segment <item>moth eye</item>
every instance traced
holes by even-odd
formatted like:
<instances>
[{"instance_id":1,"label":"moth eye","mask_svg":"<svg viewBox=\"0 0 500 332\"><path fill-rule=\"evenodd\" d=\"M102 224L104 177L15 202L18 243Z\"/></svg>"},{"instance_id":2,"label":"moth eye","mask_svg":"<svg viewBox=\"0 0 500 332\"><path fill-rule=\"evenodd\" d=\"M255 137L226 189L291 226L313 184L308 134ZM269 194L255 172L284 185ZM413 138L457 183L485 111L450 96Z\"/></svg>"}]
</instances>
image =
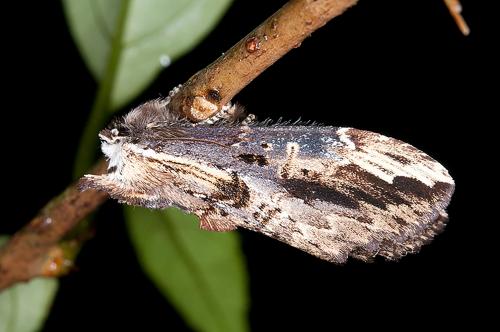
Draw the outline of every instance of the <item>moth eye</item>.
<instances>
[{"instance_id":1,"label":"moth eye","mask_svg":"<svg viewBox=\"0 0 500 332\"><path fill-rule=\"evenodd\" d=\"M118 129L115 128L111 130L111 135L116 136L120 133L119 132Z\"/></svg>"}]
</instances>

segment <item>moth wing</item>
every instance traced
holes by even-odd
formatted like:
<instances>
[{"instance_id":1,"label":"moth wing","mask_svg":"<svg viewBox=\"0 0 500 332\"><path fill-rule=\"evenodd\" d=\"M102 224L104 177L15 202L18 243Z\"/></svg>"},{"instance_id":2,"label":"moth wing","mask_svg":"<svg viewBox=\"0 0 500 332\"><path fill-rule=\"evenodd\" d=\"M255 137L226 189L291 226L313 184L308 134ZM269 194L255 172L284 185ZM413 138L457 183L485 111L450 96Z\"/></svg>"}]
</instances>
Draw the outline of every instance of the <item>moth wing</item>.
<instances>
[{"instance_id":1,"label":"moth wing","mask_svg":"<svg viewBox=\"0 0 500 332\"><path fill-rule=\"evenodd\" d=\"M330 149L337 157L326 162L324 158L301 157L300 150L294 152L295 158L288 158L278 173L282 176L278 181L284 192L274 189L271 197L263 195L255 205L277 202L282 215L262 225L255 226L256 230L324 259L339 263L345 262L350 255L363 260L369 260L378 254L388 259L395 259L418 250L443 228L447 220L446 210L454 190L454 182L444 167L426 154L406 143L374 133L348 128L341 128L336 131L335 144Z\"/></svg>"},{"instance_id":2,"label":"moth wing","mask_svg":"<svg viewBox=\"0 0 500 332\"><path fill-rule=\"evenodd\" d=\"M235 230L237 227L235 223L226 216L223 216L218 213L214 211L207 211L200 216L200 228L204 230L218 232L223 232Z\"/></svg>"}]
</instances>

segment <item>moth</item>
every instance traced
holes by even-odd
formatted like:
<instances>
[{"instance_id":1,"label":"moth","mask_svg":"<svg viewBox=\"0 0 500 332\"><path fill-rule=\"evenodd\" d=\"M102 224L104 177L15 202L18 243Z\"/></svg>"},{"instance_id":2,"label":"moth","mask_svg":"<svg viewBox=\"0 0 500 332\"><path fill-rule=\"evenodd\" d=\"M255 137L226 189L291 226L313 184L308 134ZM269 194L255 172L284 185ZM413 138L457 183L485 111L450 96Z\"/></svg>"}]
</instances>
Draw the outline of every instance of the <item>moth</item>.
<instances>
[{"instance_id":1,"label":"moth","mask_svg":"<svg viewBox=\"0 0 500 332\"><path fill-rule=\"evenodd\" d=\"M378 255L391 260L416 252L442 230L447 220L446 210L454 190L454 182L444 167L425 153L406 143L375 133L351 128L283 123L236 121L240 115L236 107L229 107L210 120L195 125L169 111L167 98L150 101L134 109L127 115L116 120L98 134L102 142L102 150L109 162L108 172L104 175L85 175L80 181L81 190L95 189L107 192L112 197L123 203L155 209L176 207L199 217L201 229L212 231L230 231L239 227L259 232L331 262L342 263L351 257L367 261Z\"/></svg>"}]
</instances>

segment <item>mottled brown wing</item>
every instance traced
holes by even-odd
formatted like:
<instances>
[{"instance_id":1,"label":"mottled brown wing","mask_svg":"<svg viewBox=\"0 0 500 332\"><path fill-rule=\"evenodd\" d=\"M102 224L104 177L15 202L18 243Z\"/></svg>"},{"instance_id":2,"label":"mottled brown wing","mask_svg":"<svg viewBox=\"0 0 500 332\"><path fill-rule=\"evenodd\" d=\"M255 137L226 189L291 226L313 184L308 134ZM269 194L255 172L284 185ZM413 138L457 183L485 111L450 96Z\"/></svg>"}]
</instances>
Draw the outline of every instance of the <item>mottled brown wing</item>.
<instances>
[{"instance_id":1,"label":"mottled brown wing","mask_svg":"<svg viewBox=\"0 0 500 332\"><path fill-rule=\"evenodd\" d=\"M330 150L336 157L329 160L301 155L301 145L289 142L287 149L288 155L278 168L278 182L284 191L278 188L266 190L274 194L267 195L261 191L260 197L253 197L252 205L265 207L266 211L279 210L279 217L266 220L265 225L247 227L266 234L323 259L339 263L345 262L350 255L366 261L377 255L391 259L395 259L418 250L444 227L447 218L446 209L454 189L454 182L444 167L426 154L406 143L374 133L348 128L336 129L336 139ZM247 181L255 184L251 191L266 185L254 179Z\"/></svg>"}]
</instances>

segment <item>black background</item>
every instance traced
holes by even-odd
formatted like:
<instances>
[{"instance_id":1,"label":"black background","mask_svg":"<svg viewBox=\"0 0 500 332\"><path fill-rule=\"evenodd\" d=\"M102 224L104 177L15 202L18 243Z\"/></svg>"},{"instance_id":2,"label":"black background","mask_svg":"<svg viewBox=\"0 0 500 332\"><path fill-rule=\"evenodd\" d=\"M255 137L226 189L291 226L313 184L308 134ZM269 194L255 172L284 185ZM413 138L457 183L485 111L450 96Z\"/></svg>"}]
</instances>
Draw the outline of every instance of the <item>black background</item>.
<instances>
[{"instance_id":1,"label":"black background","mask_svg":"<svg viewBox=\"0 0 500 332\"><path fill-rule=\"evenodd\" d=\"M485 127L496 108L486 102L492 84L487 83L493 71L488 62L489 53L481 47L487 43L485 20L482 15L488 10L479 1L463 0L464 12L473 32L467 39L461 35L441 1L365 1L320 30L245 88L236 99L259 118L277 117L310 119L337 126L348 126L375 131L406 141L425 151L445 165L458 183L449 211L451 220L445 232L418 254L407 257L394 264L378 260L373 265L350 261L345 266L335 266L261 235L240 230L250 276L251 298L250 322L253 330L333 330L362 327L396 329L471 323L477 328L490 317L482 307L493 290L487 282L492 262L485 264L480 262L490 243L483 239L491 230L489 224L497 220L478 216L486 207L478 183L490 181L488 156L480 154L481 148L490 143ZM94 97L96 86L79 55L67 28L60 3L50 2L11 5L2 11L4 46L2 50L3 117L4 217L0 225L0 233L12 233L24 224L52 197L60 192L71 180L72 164L80 135ZM120 208L115 202L109 202L99 211L96 237L86 244L77 262L79 271L61 279L61 287L44 331L133 328L139 330L189 330L181 318L142 273L128 240ZM213 60L281 6L285 1L236 1L217 28L193 51L167 68L147 91L137 98L131 106L164 93Z\"/></svg>"}]
</instances>

